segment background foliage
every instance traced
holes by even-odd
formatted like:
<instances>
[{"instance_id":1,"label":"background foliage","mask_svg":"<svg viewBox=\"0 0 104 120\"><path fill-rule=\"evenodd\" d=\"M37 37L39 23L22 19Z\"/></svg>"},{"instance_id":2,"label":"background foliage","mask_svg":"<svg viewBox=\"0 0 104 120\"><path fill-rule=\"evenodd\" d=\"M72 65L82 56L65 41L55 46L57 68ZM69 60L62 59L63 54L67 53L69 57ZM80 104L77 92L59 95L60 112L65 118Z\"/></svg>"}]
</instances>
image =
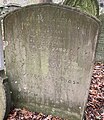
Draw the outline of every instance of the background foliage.
<instances>
[{"instance_id":1,"label":"background foliage","mask_svg":"<svg viewBox=\"0 0 104 120\"><path fill-rule=\"evenodd\" d=\"M76 7L82 10L83 11L98 17L99 15L99 5L97 0L66 0L62 3L65 5L71 6L72 7Z\"/></svg>"}]
</instances>

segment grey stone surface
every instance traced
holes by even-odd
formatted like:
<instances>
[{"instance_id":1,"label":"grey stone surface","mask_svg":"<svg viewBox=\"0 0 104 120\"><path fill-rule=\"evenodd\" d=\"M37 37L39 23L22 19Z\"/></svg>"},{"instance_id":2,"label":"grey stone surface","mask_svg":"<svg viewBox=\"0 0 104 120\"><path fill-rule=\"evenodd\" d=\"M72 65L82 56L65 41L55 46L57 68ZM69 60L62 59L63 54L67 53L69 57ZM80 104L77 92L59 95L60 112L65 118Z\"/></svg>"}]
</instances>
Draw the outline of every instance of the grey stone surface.
<instances>
[{"instance_id":1,"label":"grey stone surface","mask_svg":"<svg viewBox=\"0 0 104 120\"><path fill-rule=\"evenodd\" d=\"M11 106L12 104L10 91L8 81L7 75L6 77L5 72L4 70L0 70L0 120L5 120L7 119L8 114L10 111ZM4 116L4 119L3 118Z\"/></svg>"},{"instance_id":2,"label":"grey stone surface","mask_svg":"<svg viewBox=\"0 0 104 120\"><path fill-rule=\"evenodd\" d=\"M60 5L50 4L41 4L39 5L34 5L22 8L14 12L10 13L4 18L4 22L5 40L8 41L8 45L6 48L6 62L7 74L13 94L12 93L12 98L14 102L17 107L26 107L31 110L35 111L44 112L49 114L58 115L62 117L67 118L71 120L81 120L83 115L84 110L88 95L89 86L90 84L93 65L94 56L98 33L99 23L96 19L79 11L74 8L64 7Z\"/></svg>"},{"instance_id":3,"label":"grey stone surface","mask_svg":"<svg viewBox=\"0 0 104 120\"><path fill-rule=\"evenodd\" d=\"M32 4L37 4L41 2L42 1L47 1L45 0L0 0L0 5L8 4L12 3L19 4L22 6L24 6ZM59 3L65 1L63 0L51 0L55 3Z\"/></svg>"},{"instance_id":4,"label":"grey stone surface","mask_svg":"<svg viewBox=\"0 0 104 120\"><path fill-rule=\"evenodd\" d=\"M3 45L2 34L1 23L1 19L0 21L0 70L3 70L4 68L4 62L3 49Z\"/></svg>"},{"instance_id":5,"label":"grey stone surface","mask_svg":"<svg viewBox=\"0 0 104 120\"><path fill-rule=\"evenodd\" d=\"M5 93L4 89L3 82L2 78L0 78L0 120L3 120L5 114L6 106L6 100Z\"/></svg>"},{"instance_id":6,"label":"grey stone surface","mask_svg":"<svg viewBox=\"0 0 104 120\"><path fill-rule=\"evenodd\" d=\"M104 13L102 14L101 14L99 18L100 18L101 24L101 28L99 37L97 45L96 54L95 61L99 61L104 62Z\"/></svg>"},{"instance_id":7,"label":"grey stone surface","mask_svg":"<svg viewBox=\"0 0 104 120\"><path fill-rule=\"evenodd\" d=\"M6 100L4 88L3 83L3 79L1 77L3 76L2 71L4 68L4 63L3 50L3 45L2 36L1 23L1 19L0 22L0 120L3 120L5 114L6 106Z\"/></svg>"}]
</instances>

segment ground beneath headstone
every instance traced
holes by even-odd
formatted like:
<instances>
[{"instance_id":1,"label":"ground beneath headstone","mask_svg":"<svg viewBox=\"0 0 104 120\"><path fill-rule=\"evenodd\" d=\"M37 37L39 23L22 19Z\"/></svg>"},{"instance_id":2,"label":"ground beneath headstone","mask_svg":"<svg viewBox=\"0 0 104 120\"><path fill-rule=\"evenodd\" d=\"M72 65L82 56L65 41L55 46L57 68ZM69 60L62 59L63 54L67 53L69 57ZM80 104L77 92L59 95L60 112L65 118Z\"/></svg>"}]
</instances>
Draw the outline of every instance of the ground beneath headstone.
<instances>
[{"instance_id":1,"label":"ground beneath headstone","mask_svg":"<svg viewBox=\"0 0 104 120\"><path fill-rule=\"evenodd\" d=\"M88 101L86 107L85 114L85 118L83 119L88 120L104 120L104 64L100 63L96 63L94 67L92 78L92 79L89 92ZM8 120L66 120L58 117L55 117L51 115L46 115L42 113L32 112L29 111L24 108L22 109L15 108L13 111L12 109L7 119ZM70 120L70 118L68 119Z\"/></svg>"}]
</instances>

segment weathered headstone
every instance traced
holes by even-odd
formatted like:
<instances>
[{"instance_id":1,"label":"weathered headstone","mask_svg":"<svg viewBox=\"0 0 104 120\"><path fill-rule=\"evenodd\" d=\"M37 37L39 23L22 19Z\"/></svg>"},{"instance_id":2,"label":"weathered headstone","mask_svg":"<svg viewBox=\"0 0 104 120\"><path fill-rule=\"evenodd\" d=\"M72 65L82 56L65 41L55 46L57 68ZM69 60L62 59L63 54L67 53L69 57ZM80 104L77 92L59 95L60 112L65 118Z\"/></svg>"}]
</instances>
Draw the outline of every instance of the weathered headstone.
<instances>
[{"instance_id":1,"label":"weathered headstone","mask_svg":"<svg viewBox=\"0 0 104 120\"><path fill-rule=\"evenodd\" d=\"M2 78L0 78L0 120L3 120L5 114L6 108L6 98L4 89L3 82Z\"/></svg>"},{"instance_id":2,"label":"weathered headstone","mask_svg":"<svg viewBox=\"0 0 104 120\"><path fill-rule=\"evenodd\" d=\"M4 68L4 63L3 50L3 45L2 34L1 21L0 19L0 70L3 70Z\"/></svg>"},{"instance_id":3,"label":"weathered headstone","mask_svg":"<svg viewBox=\"0 0 104 120\"><path fill-rule=\"evenodd\" d=\"M0 120L3 120L3 118L6 119L8 115L9 111L10 113L11 102L11 98L10 91L8 83L8 80L6 76L5 75L4 71L0 71Z\"/></svg>"},{"instance_id":4,"label":"weathered headstone","mask_svg":"<svg viewBox=\"0 0 104 120\"><path fill-rule=\"evenodd\" d=\"M2 34L1 23L0 24L0 120L3 120L5 114L6 106L6 100L4 88L3 83L3 79L1 77L3 76L1 75L3 68L4 70L4 62L3 51L3 47ZM1 22L1 19L0 21Z\"/></svg>"},{"instance_id":5,"label":"weathered headstone","mask_svg":"<svg viewBox=\"0 0 104 120\"><path fill-rule=\"evenodd\" d=\"M42 112L49 113L73 120L81 120L83 116L83 113L87 99L91 78L95 49L97 40L99 24L98 20L74 8L67 7L53 4L41 4L39 5L34 5L25 7L15 11L7 15L4 19L4 24L5 38L8 42L8 46L6 48L6 62L7 74L11 87L12 93L13 91L12 97L14 104L18 107L26 107L31 110L36 111Z\"/></svg>"},{"instance_id":6,"label":"weathered headstone","mask_svg":"<svg viewBox=\"0 0 104 120\"><path fill-rule=\"evenodd\" d=\"M101 28L98 41L97 45L96 54L95 61L97 61L104 62L104 13L102 14L101 14L99 18L100 18L101 24Z\"/></svg>"}]
</instances>

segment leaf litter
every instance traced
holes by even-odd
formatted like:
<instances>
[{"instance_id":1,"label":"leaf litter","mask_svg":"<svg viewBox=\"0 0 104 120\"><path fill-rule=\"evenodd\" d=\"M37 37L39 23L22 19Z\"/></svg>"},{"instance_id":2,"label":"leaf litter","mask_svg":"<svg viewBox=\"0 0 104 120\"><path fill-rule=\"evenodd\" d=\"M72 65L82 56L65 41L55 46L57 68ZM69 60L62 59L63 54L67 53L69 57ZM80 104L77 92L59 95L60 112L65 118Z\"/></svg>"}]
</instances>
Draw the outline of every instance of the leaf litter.
<instances>
[{"instance_id":1,"label":"leaf litter","mask_svg":"<svg viewBox=\"0 0 104 120\"><path fill-rule=\"evenodd\" d=\"M84 117L84 120L104 120L104 64L99 62L100 63L95 63L93 73L91 82L90 87L88 99L86 106ZM7 120L65 120L65 119L58 117L57 117L50 115L46 115L42 113L32 112L31 112L24 108L22 109L15 108L14 110L11 110L10 114L8 116ZM70 118L68 119L70 120Z\"/></svg>"},{"instance_id":2,"label":"leaf litter","mask_svg":"<svg viewBox=\"0 0 104 120\"><path fill-rule=\"evenodd\" d=\"M90 87L89 93L88 100L86 107L85 114L85 120L104 120L104 64L103 64L99 62L100 63L95 63L93 73L91 82Z\"/></svg>"}]
</instances>

